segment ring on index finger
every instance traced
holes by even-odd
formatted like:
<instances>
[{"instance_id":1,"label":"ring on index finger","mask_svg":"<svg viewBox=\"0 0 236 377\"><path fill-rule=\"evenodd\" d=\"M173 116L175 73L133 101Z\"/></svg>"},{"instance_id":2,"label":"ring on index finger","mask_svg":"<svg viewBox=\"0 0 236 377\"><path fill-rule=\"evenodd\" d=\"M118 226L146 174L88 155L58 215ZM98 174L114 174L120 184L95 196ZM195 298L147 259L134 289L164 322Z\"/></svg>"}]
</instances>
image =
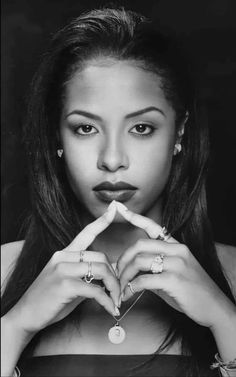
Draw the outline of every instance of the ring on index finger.
<instances>
[{"instance_id":1,"label":"ring on index finger","mask_svg":"<svg viewBox=\"0 0 236 377\"><path fill-rule=\"evenodd\" d=\"M166 241L171 237L170 232L169 234L165 226L163 226L158 236L157 235L157 240Z\"/></svg>"},{"instance_id":2,"label":"ring on index finger","mask_svg":"<svg viewBox=\"0 0 236 377\"><path fill-rule=\"evenodd\" d=\"M164 264L163 259L164 261L164 254L157 254L153 260L151 264L150 269L153 274L158 274L163 272Z\"/></svg>"},{"instance_id":3,"label":"ring on index finger","mask_svg":"<svg viewBox=\"0 0 236 377\"><path fill-rule=\"evenodd\" d=\"M88 271L84 278L84 281L88 284L90 284L94 278L93 274L92 273L92 262L88 262Z\"/></svg>"}]
</instances>

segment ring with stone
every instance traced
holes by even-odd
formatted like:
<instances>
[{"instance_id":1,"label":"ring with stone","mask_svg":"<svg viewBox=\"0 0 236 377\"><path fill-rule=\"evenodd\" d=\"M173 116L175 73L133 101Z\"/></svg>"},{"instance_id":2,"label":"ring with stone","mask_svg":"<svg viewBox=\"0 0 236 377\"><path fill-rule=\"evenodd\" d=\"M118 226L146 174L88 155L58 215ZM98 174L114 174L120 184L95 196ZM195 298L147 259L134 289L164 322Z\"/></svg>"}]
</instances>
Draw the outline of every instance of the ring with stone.
<instances>
[{"instance_id":1,"label":"ring with stone","mask_svg":"<svg viewBox=\"0 0 236 377\"><path fill-rule=\"evenodd\" d=\"M131 282L130 282L127 284L130 290L133 295L135 294L135 291L132 286Z\"/></svg>"},{"instance_id":2,"label":"ring with stone","mask_svg":"<svg viewBox=\"0 0 236 377\"><path fill-rule=\"evenodd\" d=\"M169 234L165 226L163 226L157 238L157 240L166 241L171 237L170 232Z\"/></svg>"},{"instance_id":3,"label":"ring with stone","mask_svg":"<svg viewBox=\"0 0 236 377\"><path fill-rule=\"evenodd\" d=\"M84 281L88 284L90 284L94 278L93 274L92 273L92 262L88 262L88 271L84 278Z\"/></svg>"},{"instance_id":4,"label":"ring with stone","mask_svg":"<svg viewBox=\"0 0 236 377\"><path fill-rule=\"evenodd\" d=\"M164 264L163 259L164 261L164 254L157 254L153 260L151 264L150 269L153 274L158 274L163 272Z\"/></svg>"}]
</instances>

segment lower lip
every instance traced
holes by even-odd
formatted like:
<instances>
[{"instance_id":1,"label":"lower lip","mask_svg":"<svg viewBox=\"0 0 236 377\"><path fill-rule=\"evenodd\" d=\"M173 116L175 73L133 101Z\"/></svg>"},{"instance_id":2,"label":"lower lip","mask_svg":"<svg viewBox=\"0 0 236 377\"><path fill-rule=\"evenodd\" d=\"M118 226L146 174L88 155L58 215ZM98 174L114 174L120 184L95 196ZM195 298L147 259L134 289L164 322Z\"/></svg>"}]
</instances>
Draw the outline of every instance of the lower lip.
<instances>
[{"instance_id":1,"label":"lower lip","mask_svg":"<svg viewBox=\"0 0 236 377\"><path fill-rule=\"evenodd\" d=\"M129 200L135 194L136 190L119 190L113 191L105 190L101 190L99 191L95 191L96 196L101 200L104 202L110 202L114 200L122 202L125 202Z\"/></svg>"}]
</instances>

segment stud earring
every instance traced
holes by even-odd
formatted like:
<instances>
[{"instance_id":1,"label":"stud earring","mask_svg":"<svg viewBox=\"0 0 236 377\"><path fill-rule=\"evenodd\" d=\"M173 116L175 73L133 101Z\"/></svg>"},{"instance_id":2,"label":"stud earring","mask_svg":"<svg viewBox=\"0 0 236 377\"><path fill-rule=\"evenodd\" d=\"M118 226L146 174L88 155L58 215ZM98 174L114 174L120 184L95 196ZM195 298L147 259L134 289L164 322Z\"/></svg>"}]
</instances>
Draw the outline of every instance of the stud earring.
<instances>
[{"instance_id":1,"label":"stud earring","mask_svg":"<svg viewBox=\"0 0 236 377\"><path fill-rule=\"evenodd\" d=\"M180 143L176 143L175 146L174 151L174 155L175 155L181 152L182 148L181 144Z\"/></svg>"},{"instance_id":2,"label":"stud earring","mask_svg":"<svg viewBox=\"0 0 236 377\"><path fill-rule=\"evenodd\" d=\"M63 153L63 149L58 149L57 152L58 157L61 158Z\"/></svg>"}]
</instances>

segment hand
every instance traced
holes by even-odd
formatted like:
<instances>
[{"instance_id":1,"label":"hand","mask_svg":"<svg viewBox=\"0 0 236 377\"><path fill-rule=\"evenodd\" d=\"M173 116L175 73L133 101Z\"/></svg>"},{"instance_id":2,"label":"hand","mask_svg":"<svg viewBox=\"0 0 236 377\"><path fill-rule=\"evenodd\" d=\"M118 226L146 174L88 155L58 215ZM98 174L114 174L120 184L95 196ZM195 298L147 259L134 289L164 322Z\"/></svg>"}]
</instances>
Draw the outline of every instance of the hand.
<instances>
[{"instance_id":1,"label":"hand","mask_svg":"<svg viewBox=\"0 0 236 377\"><path fill-rule=\"evenodd\" d=\"M222 308L229 308L229 300L209 276L189 250L186 245L180 243L171 236L166 242L152 239L144 239L138 240L136 244L126 250L119 259L117 264L120 281L121 293L123 290L123 297L122 302L128 300L133 294L127 285L131 280L133 289L136 293L147 289L152 291L159 296L175 309L184 313L200 325L211 327L221 320L222 312ZM157 237L162 228L152 220L128 210L124 210L123 206L118 205L117 208L121 215L128 221L134 225L144 229L150 237ZM159 253L164 254L164 260L163 273L155 274L150 273L150 268L154 258Z\"/></svg>"},{"instance_id":2,"label":"hand","mask_svg":"<svg viewBox=\"0 0 236 377\"><path fill-rule=\"evenodd\" d=\"M86 251L84 254L84 261L80 263L80 251L85 250L93 241L99 233L106 229L113 220L117 209L112 204L105 213L105 214L84 228L71 243L71 244L61 251L56 251L52 257L36 279L13 308L7 314L16 325L29 334L35 333L47 326L64 318L78 305L86 298L93 298L108 312L113 315L118 315L116 308L120 294L120 286L114 271L107 258L103 253L92 251ZM83 277L88 273L88 261L92 261L92 273L95 280L102 280L106 288L110 292L109 296L101 286L84 282Z\"/></svg>"}]
</instances>

